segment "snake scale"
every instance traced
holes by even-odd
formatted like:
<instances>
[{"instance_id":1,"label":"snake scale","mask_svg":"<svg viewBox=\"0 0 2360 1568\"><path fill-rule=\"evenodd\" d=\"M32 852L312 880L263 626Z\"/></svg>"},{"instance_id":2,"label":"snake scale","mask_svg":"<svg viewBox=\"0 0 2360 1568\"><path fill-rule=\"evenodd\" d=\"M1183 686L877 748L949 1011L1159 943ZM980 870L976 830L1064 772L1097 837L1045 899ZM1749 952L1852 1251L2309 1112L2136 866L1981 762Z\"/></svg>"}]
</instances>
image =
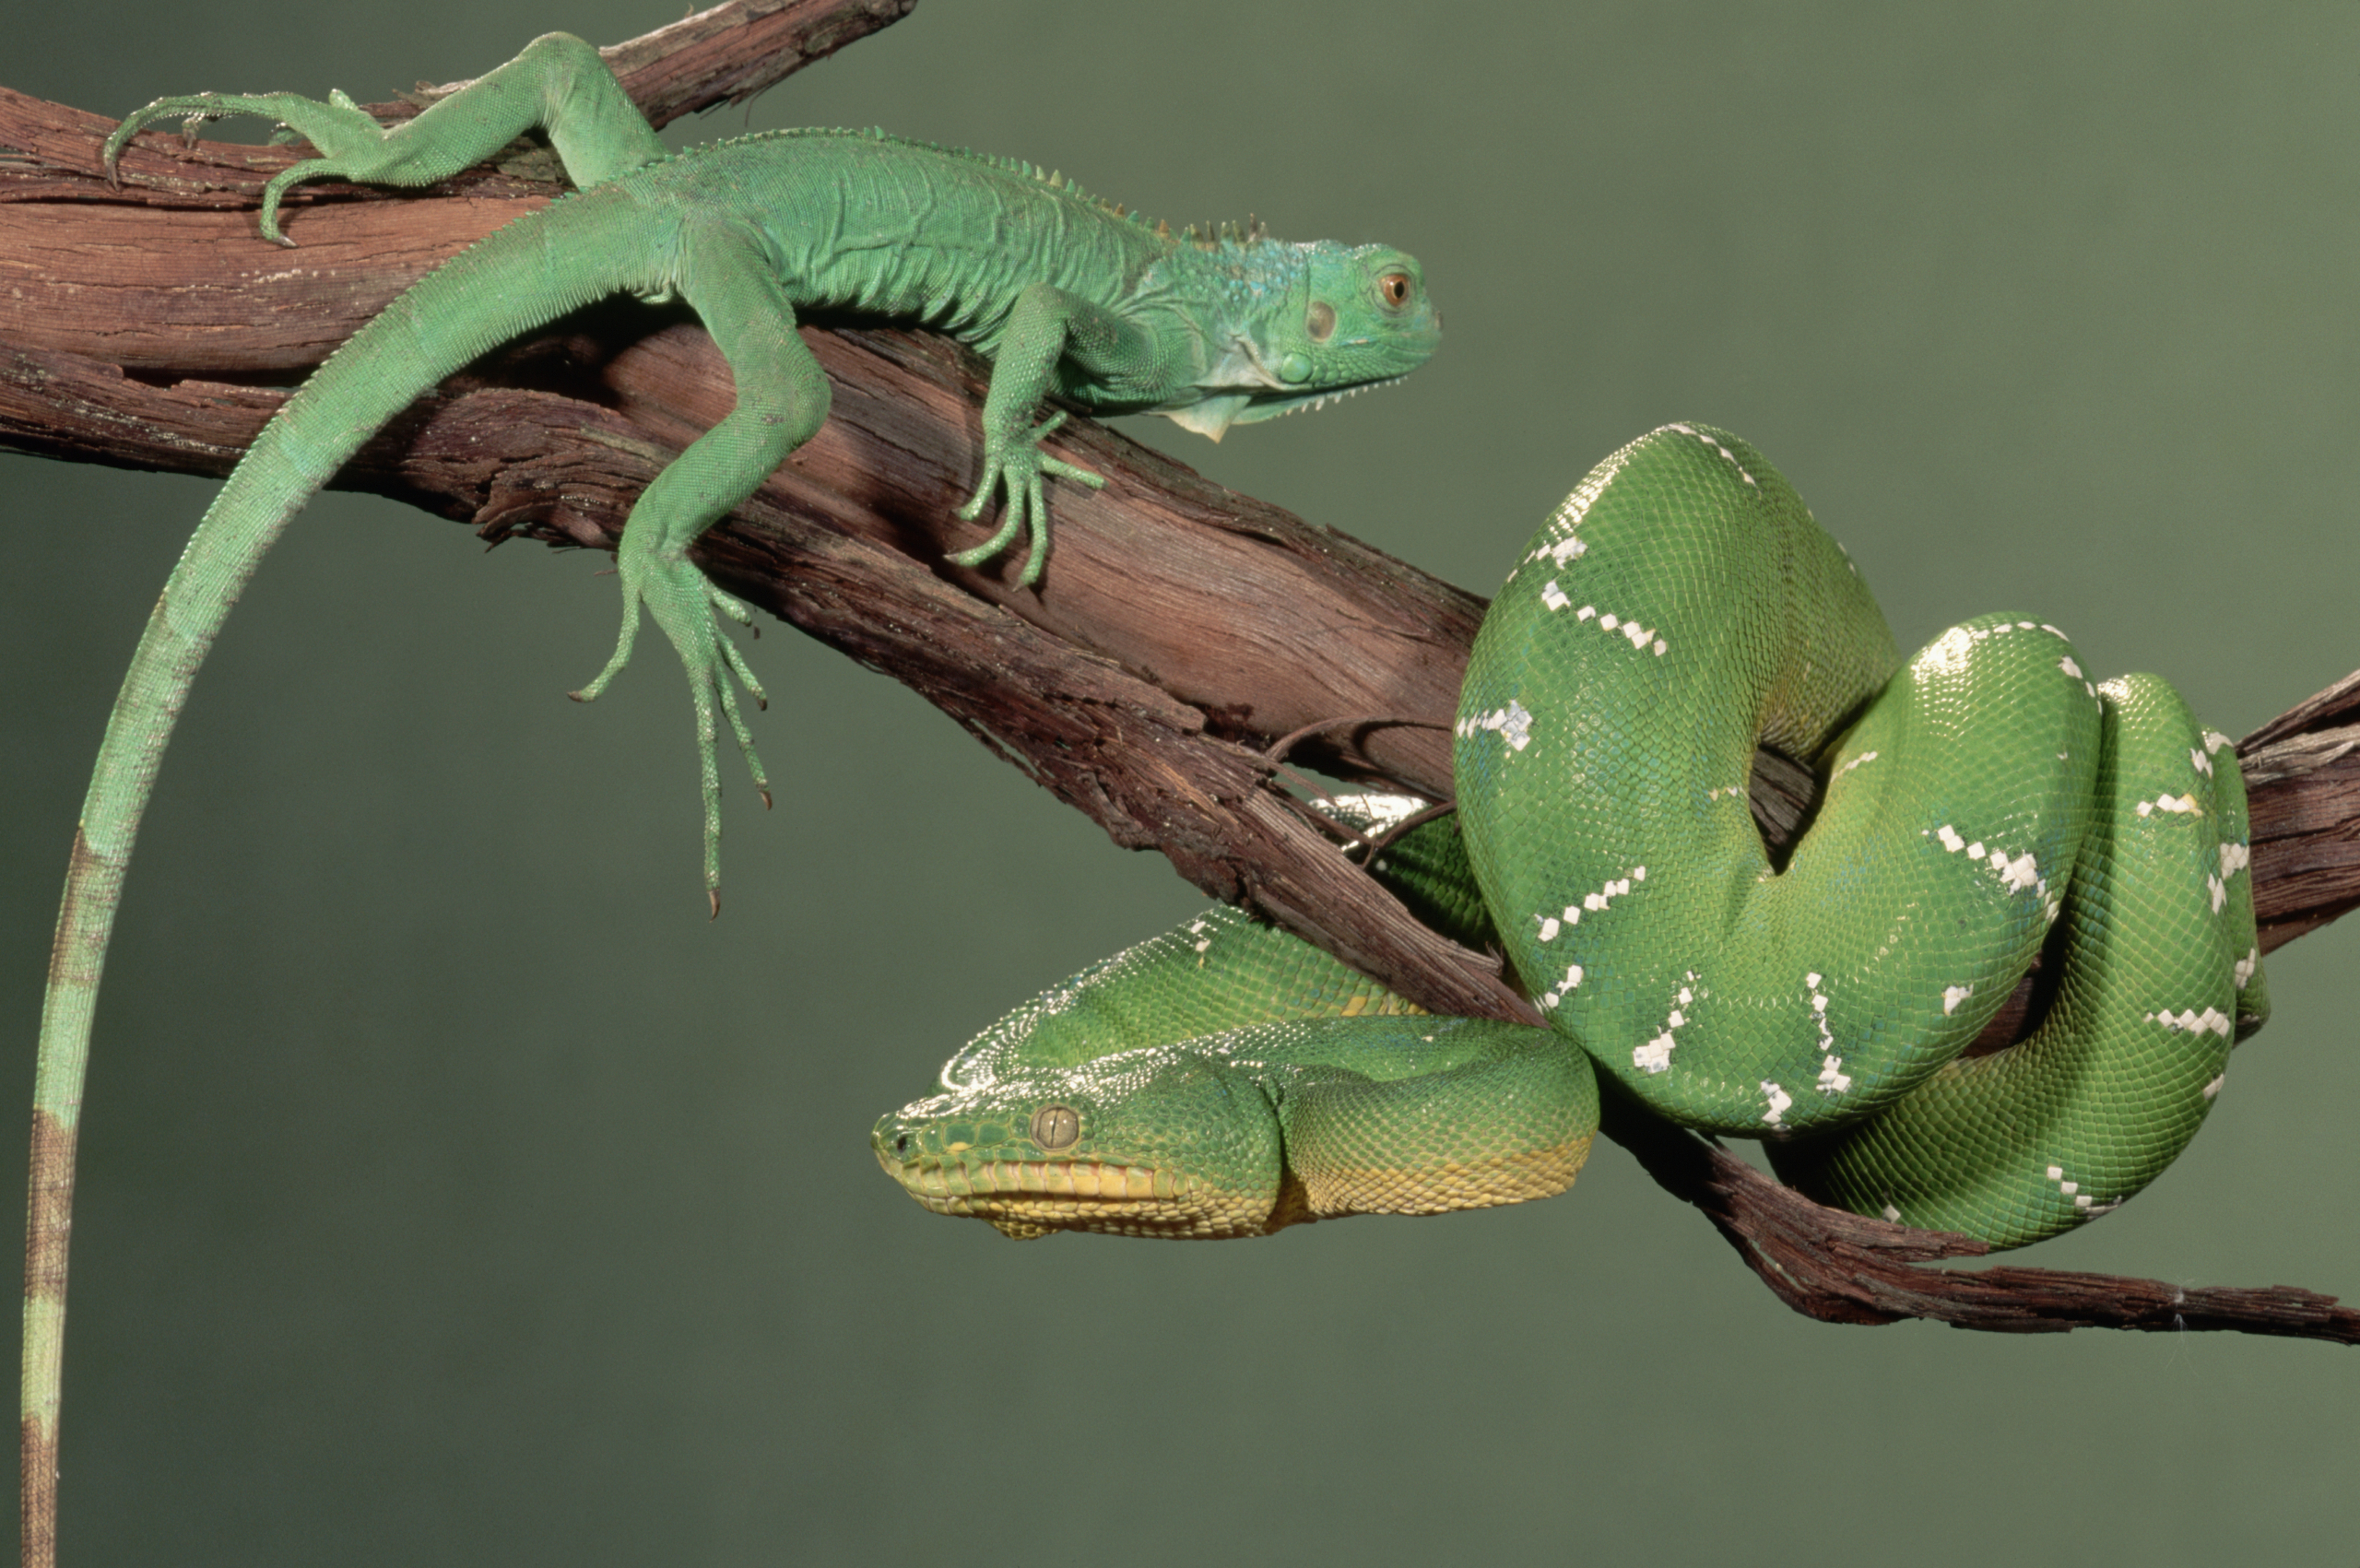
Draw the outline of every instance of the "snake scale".
<instances>
[{"instance_id":1,"label":"snake scale","mask_svg":"<svg viewBox=\"0 0 2360 1568\"><path fill-rule=\"evenodd\" d=\"M1222 907L1104 961L998 1021L944 1067L941 1090L877 1124L877 1158L923 1206L1030 1237L1063 1228L1173 1237L1257 1234L1343 1213L1440 1213L1552 1195L1572 1184L1596 1131L1600 1076L1660 1115L1706 1133L1764 1138L1780 1177L1829 1205L2018 1247L2108 1213L2154 1177L2189 1140L2221 1089L2231 1046L2267 1018L2251 899L2244 792L2233 748L2154 676L2094 682L2058 628L2024 615L1987 615L1949 629L1905 665L1857 570L1761 454L1726 431L1676 423L1640 438L1596 466L1533 537L1482 623L1463 684L1454 742L1457 818L1421 825L1370 857L1370 869L1445 935L1503 952L1550 1028L1431 1017L1301 940ZM1814 819L1783 867L1769 860L1746 803L1757 745L1811 762L1825 784ZM1961 1055L2036 964L2044 1011L2028 1037L1998 1053ZM1417 802L1367 797L1342 808L1366 835Z\"/></svg>"}]
</instances>

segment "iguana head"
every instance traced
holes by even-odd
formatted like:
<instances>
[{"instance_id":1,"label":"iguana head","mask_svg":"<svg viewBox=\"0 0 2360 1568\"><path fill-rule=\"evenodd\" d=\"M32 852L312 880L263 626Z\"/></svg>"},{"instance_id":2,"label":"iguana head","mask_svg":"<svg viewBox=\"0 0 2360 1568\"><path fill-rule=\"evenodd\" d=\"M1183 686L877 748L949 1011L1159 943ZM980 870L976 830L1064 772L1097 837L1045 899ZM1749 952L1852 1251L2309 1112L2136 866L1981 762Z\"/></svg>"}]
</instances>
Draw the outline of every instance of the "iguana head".
<instances>
[{"instance_id":1,"label":"iguana head","mask_svg":"<svg viewBox=\"0 0 2360 1568\"><path fill-rule=\"evenodd\" d=\"M924 1207L936 1213L980 1218L1017 1239L1077 1229L1147 1237L1203 1238L1261 1234L1277 1228L1282 1176L1281 1134L1270 1102L1249 1077L1226 1071L1218 1052L1162 1045L1107 1055L1080 1067L1025 1074L921 1100L879 1120L871 1138L879 1163Z\"/></svg>"},{"instance_id":2,"label":"iguana head","mask_svg":"<svg viewBox=\"0 0 2360 1568\"><path fill-rule=\"evenodd\" d=\"M1268 419L1399 380L1433 356L1442 326L1414 257L1383 245L1347 246L1330 241L1298 244L1256 240L1224 244L1220 259L1230 264L1227 308L1207 324L1204 367L1193 381L1193 395L1151 410L1217 441L1232 424Z\"/></svg>"}]
</instances>

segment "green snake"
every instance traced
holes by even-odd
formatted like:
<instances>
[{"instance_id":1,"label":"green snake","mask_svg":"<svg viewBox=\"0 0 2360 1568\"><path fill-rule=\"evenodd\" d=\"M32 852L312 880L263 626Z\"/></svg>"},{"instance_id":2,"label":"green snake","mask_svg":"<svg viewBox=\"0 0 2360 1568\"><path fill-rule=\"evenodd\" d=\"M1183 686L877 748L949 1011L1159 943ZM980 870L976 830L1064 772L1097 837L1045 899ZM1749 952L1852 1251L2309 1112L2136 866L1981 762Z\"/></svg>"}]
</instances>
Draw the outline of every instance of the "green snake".
<instances>
[{"instance_id":1,"label":"green snake","mask_svg":"<svg viewBox=\"0 0 2360 1568\"><path fill-rule=\"evenodd\" d=\"M2056 1234L2118 1208L2184 1149L2222 1088L2230 1048L2268 1016L2252 908L2244 790L2233 747L2154 676L2091 681L2062 631L2026 615L1988 615L1947 630L1906 665L1858 573L1780 476L1749 444L1708 426L1668 425L1596 466L1533 537L1481 625L1463 683L1454 743L1457 819L1422 825L1370 857L1369 868L1446 936L1502 951L1549 1029L1430 1017L1299 939L1221 907L1098 965L1001 1020L944 1067L943 1091L880 1120L871 1139L880 1163L926 1208L984 1218L1013 1236L1075 1229L1157 1236L1238 1236L1355 1212L1433 1213L1549 1196L1571 1185L1596 1131L1599 1073L1658 1114L1705 1133L1764 1138L1779 1176L1824 1204L2015 1247ZM1783 867L1771 863L1746 804L1757 746L1811 761L1824 782L1815 818ZM1962 1055L2035 965L2045 1007L2032 1033L2003 1051ZM1398 800L1346 808L1371 836Z\"/></svg>"}]
</instances>

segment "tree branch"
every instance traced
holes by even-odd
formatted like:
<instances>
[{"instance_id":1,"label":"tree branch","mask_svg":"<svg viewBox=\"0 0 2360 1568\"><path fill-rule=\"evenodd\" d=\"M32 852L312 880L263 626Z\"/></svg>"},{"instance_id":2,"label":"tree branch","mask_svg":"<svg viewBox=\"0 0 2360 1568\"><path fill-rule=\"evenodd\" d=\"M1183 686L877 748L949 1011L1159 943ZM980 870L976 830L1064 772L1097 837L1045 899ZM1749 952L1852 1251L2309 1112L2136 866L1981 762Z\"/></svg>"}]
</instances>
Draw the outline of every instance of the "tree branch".
<instances>
[{"instance_id":1,"label":"tree branch","mask_svg":"<svg viewBox=\"0 0 2360 1568\"><path fill-rule=\"evenodd\" d=\"M1103 491L1061 490L1055 560L1037 592L942 560L983 534L954 520L976 462L982 367L945 340L885 330L805 328L835 397L828 425L699 548L701 562L729 590L912 687L1128 848L1156 847L1207 893L1250 905L1436 1010L1536 1020L1493 956L1465 951L1416 924L1273 782L1265 749L1301 730L1295 759L1341 776L1448 797L1448 723L1482 601L1349 537L1206 482L1185 467L1086 420L1068 425L1061 454L1108 477ZM252 195L291 152L141 137L115 191L97 172L97 146L112 122L0 90L0 141L23 152L0 167L0 445L72 461L224 475L285 395L258 383L302 373L426 268L555 191L525 158L462 175L421 195L311 186L288 223L301 266L253 237ZM502 351L421 401L362 451L336 484L394 496L502 539L611 549L634 497L673 454L727 409L731 378L707 337L684 315L614 301ZM1606 1126L1667 1190L1701 1208L1776 1295L1808 1316L1854 1324L1921 1317L1985 1329L2218 1328L2360 1342L2360 1313L2303 1290L2183 1290L2159 1282L2012 1267L1967 1273L1916 1266L1984 1252L1979 1243L1820 1208L1706 1139L1615 1102ZM2295 708L2240 744L2254 808L2252 871L2266 949L2360 905L2360 675ZM905 5L726 5L608 53L660 119L741 97L901 13ZM1806 772L1766 752L1757 759L1753 806L1775 854L1790 842L1814 789ZM2026 990L1976 1047L2000 1050L2033 1027Z\"/></svg>"}]
</instances>

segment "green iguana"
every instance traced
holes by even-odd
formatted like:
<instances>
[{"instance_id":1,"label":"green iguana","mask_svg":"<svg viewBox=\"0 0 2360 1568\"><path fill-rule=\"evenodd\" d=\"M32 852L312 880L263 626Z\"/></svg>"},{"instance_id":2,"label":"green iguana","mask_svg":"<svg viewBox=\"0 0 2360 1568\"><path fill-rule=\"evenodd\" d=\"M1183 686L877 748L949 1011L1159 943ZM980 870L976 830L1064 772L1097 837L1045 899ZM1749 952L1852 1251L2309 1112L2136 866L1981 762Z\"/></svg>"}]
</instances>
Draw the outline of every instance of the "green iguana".
<instances>
[{"instance_id":1,"label":"green iguana","mask_svg":"<svg viewBox=\"0 0 2360 1568\"><path fill-rule=\"evenodd\" d=\"M149 619L106 730L75 843L45 996L34 1119L22 1411L28 1543L53 1503L57 1406L74 1143L95 992L136 826L171 728L199 665L258 560L294 513L375 430L440 380L505 340L613 293L686 301L719 344L736 380L735 408L662 472L634 507L618 552L625 607L615 654L577 698L594 699L626 664L643 606L680 652L694 698L703 802L705 883L718 911L717 715L726 715L759 787L768 790L728 677L761 701L760 686L713 616L750 624L750 610L707 582L687 550L823 424L831 397L821 369L795 329L798 309L826 307L916 322L961 339L992 359L979 483L959 515L971 521L1004 489L1002 525L989 542L950 559L975 566L1029 534L1021 584L1040 577L1049 543L1043 476L1103 484L1040 446L1066 415L1032 421L1044 397L1103 413L1158 412L1208 436L1401 377L1433 354L1441 328L1414 259L1386 247L1282 243L1236 230L1173 232L1027 165L857 131L785 130L668 154L592 46L555 32L406 124L384 130L346 97L198 95L160 100L128 117L104 145L108 169L139 129L159 118L256 114L281 121L320 151L270 181L260 204L262 235L283 245L277 206L290 185L321 177L412 186L444 179L534 129L546 131L579 191L500 230L411 287L325 362L263 430L200 524Z\"/></svg>"}]
</instances>

